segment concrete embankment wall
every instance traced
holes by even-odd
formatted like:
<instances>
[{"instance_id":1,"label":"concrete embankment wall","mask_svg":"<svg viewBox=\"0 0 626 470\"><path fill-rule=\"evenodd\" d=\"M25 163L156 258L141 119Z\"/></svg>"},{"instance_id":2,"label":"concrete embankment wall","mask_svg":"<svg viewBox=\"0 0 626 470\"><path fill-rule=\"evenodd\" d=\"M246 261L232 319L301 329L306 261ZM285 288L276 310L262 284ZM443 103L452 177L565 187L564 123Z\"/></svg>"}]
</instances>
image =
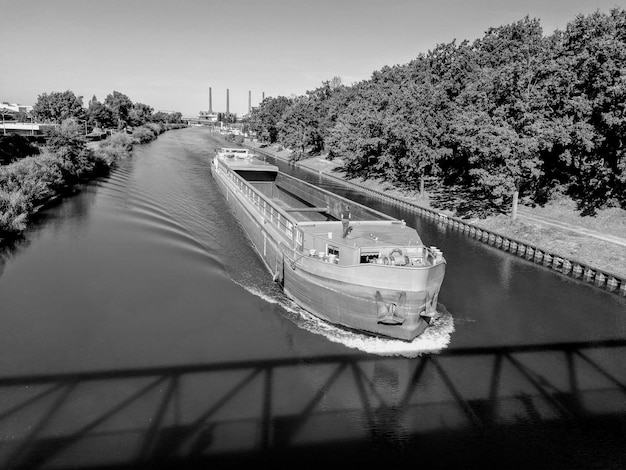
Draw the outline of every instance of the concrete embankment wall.
<instances>
[{"instance_id":1,"label":"concrete embankment wall","mask_svg":"<svg viewBox=\"0 0 626 470\"><path fill-rule=\"evenodd\" d=\"M375 198L380 199L397 206L410 209L423 216L448 226L470 237L504 251L555 271L569 277L577 279L601 289L626 297L626 278L614 274L571 258L566 258L550 252L534 245L475 226L455 217L451 217L431 209L425 208L413 203L366 187L366 186L348 181L331 174L324 172L324 176L332 179L346 186L355 188ZM268 156L274 157L276 156L267 152Z\"/></svg>"}]
</instances>

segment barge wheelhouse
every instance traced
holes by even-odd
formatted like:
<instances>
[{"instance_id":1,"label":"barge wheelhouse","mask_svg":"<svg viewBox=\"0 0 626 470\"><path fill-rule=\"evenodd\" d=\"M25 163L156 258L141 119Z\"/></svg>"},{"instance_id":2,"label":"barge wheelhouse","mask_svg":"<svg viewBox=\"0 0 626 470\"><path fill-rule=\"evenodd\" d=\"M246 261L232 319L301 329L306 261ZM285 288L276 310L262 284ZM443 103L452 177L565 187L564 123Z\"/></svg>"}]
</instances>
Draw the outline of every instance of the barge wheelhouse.
<instances>
[{"instance_id":1,"label":"barge wheelhouse","mask_svg":"<svg viewBox=\"0 0 626 470\"><path fill-rule=\"evenodd\" d=\"M435 311L440 288L444 278L446 262L440 250L424 245L417 232L401 221L283 173L275 166L252 156L247 149L222 148L211 162L211 172L235 214L276 281L281 284L286 294L307 311L329 322L367 333L410 341L423 332ZM350 215L347 231L341 220L347 209Z\"/></svg>"}]
</instances>

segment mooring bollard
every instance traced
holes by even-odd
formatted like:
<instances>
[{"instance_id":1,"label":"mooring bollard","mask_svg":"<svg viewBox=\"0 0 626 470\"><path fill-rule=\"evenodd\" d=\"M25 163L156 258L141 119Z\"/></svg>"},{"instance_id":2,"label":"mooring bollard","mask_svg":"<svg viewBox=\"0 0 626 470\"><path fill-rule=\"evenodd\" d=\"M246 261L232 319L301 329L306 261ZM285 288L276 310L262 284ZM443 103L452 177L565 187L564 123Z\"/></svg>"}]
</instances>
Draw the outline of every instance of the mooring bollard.
<instances>
[{"instance_id":1,"label":"mooring bollard","mask_svg":"<svg viewBox=\"0 0 626 470\"><path fill-rule=\"evenodd\" d=\"M610 292L613 292L619 288L620 281L619 283L618 279L613 276L609 276L607 280L606 287Z\"/></svg>"},{"instance_id":2,"label":"mooring bollard","mask_svg":"<svg viewBox=\"0 0 626 470\"><path fill-rule=\"evenodd\" d=\"M571 273L572 269L572 264L569 260L565 259L562 264L562 273L568 275Z\"/></svg>"}]
</instances>

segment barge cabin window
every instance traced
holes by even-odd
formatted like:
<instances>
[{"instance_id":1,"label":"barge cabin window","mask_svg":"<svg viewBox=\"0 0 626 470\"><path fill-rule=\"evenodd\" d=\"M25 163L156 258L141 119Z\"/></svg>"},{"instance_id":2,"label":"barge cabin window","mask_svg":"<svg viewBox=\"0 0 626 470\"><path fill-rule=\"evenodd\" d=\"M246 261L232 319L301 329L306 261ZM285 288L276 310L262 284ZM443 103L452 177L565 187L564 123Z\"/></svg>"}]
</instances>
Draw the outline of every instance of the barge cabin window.
<instances>
[{"instance_id":1,"label":"barge cabin window","mask_svg":"<svg viewBox=\"0 0 626 470\"><path fill-rule=\"evenodd\" d=\"M376 251L378 252L361 252L360 257L360 263L375 263L378 258L379 260L380 254L380 252Z\"/></svg>"}]
</instances>

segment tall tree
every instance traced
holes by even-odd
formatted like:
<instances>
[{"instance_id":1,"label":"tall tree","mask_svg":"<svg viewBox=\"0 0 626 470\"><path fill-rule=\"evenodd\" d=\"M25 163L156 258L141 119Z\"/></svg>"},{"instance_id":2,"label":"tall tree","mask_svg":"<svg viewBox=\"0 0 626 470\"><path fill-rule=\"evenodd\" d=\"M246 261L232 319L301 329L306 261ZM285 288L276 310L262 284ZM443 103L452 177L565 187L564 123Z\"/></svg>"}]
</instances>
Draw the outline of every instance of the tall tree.
<instances>
[{"instance_id":1,"label":"tall tree","mask_svg":"<svg viewBox=\"0 0 626 470\"><path fill-rule=\"evenodd\" d=\"M154 109L151 107L145 104L137 102L133 104L132 108L129 111L128 116L130 125L135 126L140 126L151 120Z\"/></svg>"},{"instance_id":2,"label":"tall tree","mask_svg":"<svg viewBox=\"0 0 626 470\"><path fill-rule=\"evenodd\" d=\"M250 122L252 128L257 134L260 140L270 143L274 143L278 141L279 133L279 129L278 124L287 108L292 105L292 100L284 96L280 96L276 98L269 97L264 100L257 108L253 109Z\"/></svg>"},{"instance_id":3,"label":"tall tree","mask_svg":"<svg viewBox=\"0 0 626 470\"><path fill-rule=\"evenodd\" d=\"M626 10L613 9L608 15L598 12L586 16L580 15L568 24L563 36L563 54L560 60L561 64L573 71L573 79L566 90L565 112L576 117L576 124L573 129L570 151L574 182L572 192L584 214L593 214L600 206L620 204L626 206L626 124Z\"/></svg>"},{"instance_id":4,"label":"tall tree","mask_svg":"<svg viewBox=\"0 0 626 470\"><path fill-rule=\"evenodd\" d=\"M33 113L39 121L61 123L64 119L75 118L82 119L84 115L82 103L82 96L76 96L72 91L68 90L64 92L58 92L44 93L38 96L37 100L33 107Z\"/></svg>"},{"instance_id":5,"label":"tall tree","mask_svg":"<svg viewBox=\"0 0 626 470\"><path fill-rule=\"evenodd\" d=\"M117 125L115 118L114 118L112 110L97 100L95 96L93 96L89 103L86 113L86 117L91 126L107 128L111 128Z\"/></svg>"},{"instance_id":6,"label":"tall tree","mask_svg":"<svg viewBox=\"0 0 626 470\"><path fill-rule=\"evenodd\" d=\"M304 158L307 148L312 145L318 148L320 140L318 124L314 109L315 105L312 99L307 96L303 96L295 99L292 104L286 109L277 125L279 132L279 139L284 145L293 149L291 160L299 160Z\"/></svg>"},{"instance_id":7,"label":"tall tree","mask_svg":"<svg viewBox=\"0 0 626 470\"><path fill-rule=\"evenodd\" d=\"M58 128L52 130L50 138L47 144L47 148L61 160L61 169L65 181L72 184L76 182L84 175L93 171L95 164L91 150L87 148L81 126L73 119L65 119Z\"/></svg>"},{"instance_id":8,"label":"tall tree","mask_svg":"<svg viewBox=\"0 0 626 470\"><path fill-rule=\"evenodd\" d=\"M457 149L466 154L471 167L469 172L474 184L494 206L500 208L510 203L512 217L516 218L518 198L521 190L536 183L541 174L542 165L540 154L543 143L542 138L547 121L546 116L545 98L537 85L541 78L542 65L546 57L541 26L538 21L527 18L518 22L489 30L484 38L475 43L481 70L471 86L467 87L459 96L460 107L455 119Z\"/></svg>"},{"instance_id":9,"label":"tall tree","mask_svg":"<svg viewBox=\"0 0 626 470\"><path fill-rule=\"evenodd\" d=\"M108 95L105 99L104 104L112 111L114 119L117 123L118 129L121 129L129 124L129 113L133 106L133 103L128 96L117 91L113 91L113 93Z\"/></svg>"}]
</instances>

